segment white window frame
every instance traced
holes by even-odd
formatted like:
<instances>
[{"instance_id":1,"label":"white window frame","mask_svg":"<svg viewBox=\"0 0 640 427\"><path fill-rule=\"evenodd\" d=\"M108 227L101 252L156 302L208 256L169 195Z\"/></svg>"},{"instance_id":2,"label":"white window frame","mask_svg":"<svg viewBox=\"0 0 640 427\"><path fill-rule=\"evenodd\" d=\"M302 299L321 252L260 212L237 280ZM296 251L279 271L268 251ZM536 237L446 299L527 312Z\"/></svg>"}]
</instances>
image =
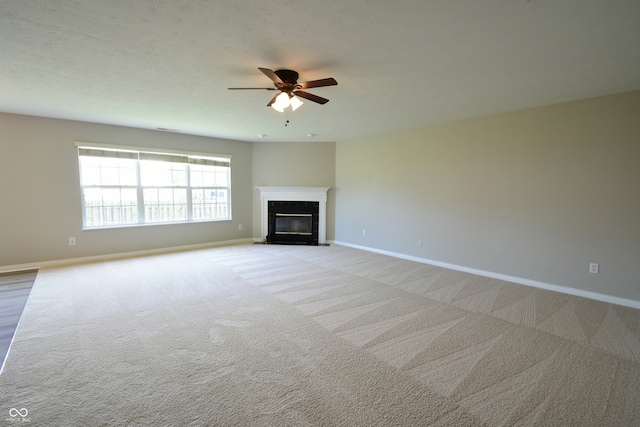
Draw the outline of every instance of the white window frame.
<instances>
[{"instance_id":1,"label":"white window frame","mask_svg":"<svg viewBox=\"0 0 640 427\"><path fill-rule=\"evenodd\" d=\"M209 153L175 150L93 143L75 141L74 143L77 148L82 212L83 229L115 228L197 222L209 222L228 221L232 220L231 179L231 156ZM129 186L87 185L83 184L81 157L93 151L92 157L101 157L99 153L100 149L110 154L121 153L127 158L136 160L136 183L135 187L137 200L137 216L135 222L109 224L87 225L87 208L85 204L85 188L133 188ZM186 206L187 210L186 219L158 221L151 221L145 218L145 207L143 193L145 188L142 184L141 173L141 161L158 156L159 160L172 159L186 165L186 185L176 186L162 186L162 188L178 188L186 190L187 198ZM212 190L226 192L227 198L217 208L226 211L227 215L215 218L202 218L194 219L193 214L194 205L192 198L193 191L201 189ZM191 175L189 167L193 164L207 165L227 168L226 185L202 186L192 186L190 180ZM104 157L116 157L104 154ZM158 188L156 185L151 188Z\"/></svg>"}]
</instances>

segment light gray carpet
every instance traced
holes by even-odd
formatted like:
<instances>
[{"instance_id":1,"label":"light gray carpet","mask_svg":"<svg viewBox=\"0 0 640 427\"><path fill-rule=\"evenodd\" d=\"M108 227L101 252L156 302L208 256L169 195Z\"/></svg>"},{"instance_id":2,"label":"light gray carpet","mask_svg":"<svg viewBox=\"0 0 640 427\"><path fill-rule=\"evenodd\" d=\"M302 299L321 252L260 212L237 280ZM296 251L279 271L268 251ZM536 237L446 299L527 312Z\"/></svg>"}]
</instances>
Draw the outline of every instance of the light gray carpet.
<instances>
[{"instance_id":1,"label":"light gray carpet","mask_svg":"<svg viewBox=\"0 0 640 427\"><path fill-rule=\"evenodd\" d=\"M0 421L10 420L9 409L27 409L31 425L387 426L494 426L499 425L640 426L640 311L333 245L329 247L245 245L40 270L0 378Z\"/></svg>"}]
</instances>

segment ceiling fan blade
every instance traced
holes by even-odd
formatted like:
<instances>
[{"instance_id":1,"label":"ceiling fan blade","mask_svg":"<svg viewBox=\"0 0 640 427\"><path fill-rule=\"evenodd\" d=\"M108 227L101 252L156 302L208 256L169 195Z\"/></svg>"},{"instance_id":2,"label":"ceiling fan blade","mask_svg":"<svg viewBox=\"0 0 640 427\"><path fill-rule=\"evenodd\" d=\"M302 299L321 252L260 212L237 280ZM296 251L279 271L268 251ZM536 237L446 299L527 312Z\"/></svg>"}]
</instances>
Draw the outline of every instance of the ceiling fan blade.
<instances>
[{"instance_id":1,"label":"ceiling fan blade","mask_svg":"<svg viewBox=\"0 0 640 427\"><path fill-rule=\"evenodd\" d=\"M292 93L295 95L320 104L325 104L330 101L329 100L300 90L298 90Z\"/></svg>"},{"instance_id":2,"label":"ceiling fan blade","mask_svg":"<svg viewBox=\"0 0 640 427\"><path fill-rule=\"evenodd\" d=\"M298 85L303 89L318 87L330 86L337 85L337 81L333 78L326 78L324 79L315 80L311 81L297 84Z\"/></svg>"},{"instance_id":3,"label":"ceiling fan blade","mask_svg":"<svg viewBox=\"0 0 640 427\"><path fill-rule=\"evenodd\" d=\"M275 83L278 85L283 85L284 83L275 73L275 72L269 69L259 67L259 70L265 74L268 77Z\"/></svg>"},{"instance_id":4,"label":"ceiling fan blade","mask_svg":"<svg viewBox=\"0 0 640 427\"><path fill-rule=\"evenodd\" d=\"M268 107L272 105L276 100L276 98L281 94L279 93L275 95L270 101L267 105Z\"/></svg>"},{"instance_id":5,"label":"ceiling fan blade","mask_svg":"<svg viewBox=\"0 0 640 427\"><path fill-rule=\"evenodd\" d=\"M277 90L277 88L248 88L245 87L241 88L228 88L228 90Z\"/></svg>"}]
</instances>

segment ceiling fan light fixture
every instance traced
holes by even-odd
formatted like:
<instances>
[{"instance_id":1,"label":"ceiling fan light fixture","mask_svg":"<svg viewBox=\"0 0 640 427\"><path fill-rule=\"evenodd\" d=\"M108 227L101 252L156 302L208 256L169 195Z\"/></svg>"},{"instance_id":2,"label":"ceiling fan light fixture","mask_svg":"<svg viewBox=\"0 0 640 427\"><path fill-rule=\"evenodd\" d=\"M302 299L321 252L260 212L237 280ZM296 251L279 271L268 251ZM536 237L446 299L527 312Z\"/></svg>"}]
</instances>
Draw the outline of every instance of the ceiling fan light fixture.
<instances>
[{"instance_id":1,"label":"ceiling fan light fixture","mask_svg":"<svg viewBox=\"0 0 640 427\"><path fill-rule=\"evenodd\" d=\"M289 95L287 93L283 92L282 93L278 95L272 105L271 105L276 111L283 112L285 108L289 107L290 103Z\"/></svg>"},{"instance_id":2,"label":"ceiling fan light fixture","mask_svg":"<svg viewBox=\"0 0 640 427\"><path fill-rule=\"evenodd\" d=\"M303 102L297 97L293 95L292 95L290 99L290 105L292 109L292 111L294 111L302 105L303 105Z\"/></svg>"},{"instance_id":3,"label":"ceiling fan light fixture","mask_svg":"<svg viewBox=\"0 0 640 427\"><path fill-rule=\"evenodd\" d=\"M262 88L256 87L241 87L227 88L230 90L240 90L244 89L253 90L280 90L280 93L273 97L267 105L272 107L279 112L283 112L290 107L293 112L304 103L298 97L320 104L325 104L330 100L304 91L310 88L316 88L328 86L334 86L338 84L334 78L327 78L299 83L297 82L299 74L296 71L284 69L274 71L269 69L259 67L259 70L269 78L274 83L275 87Z\"/></svg>"}]
</instances>

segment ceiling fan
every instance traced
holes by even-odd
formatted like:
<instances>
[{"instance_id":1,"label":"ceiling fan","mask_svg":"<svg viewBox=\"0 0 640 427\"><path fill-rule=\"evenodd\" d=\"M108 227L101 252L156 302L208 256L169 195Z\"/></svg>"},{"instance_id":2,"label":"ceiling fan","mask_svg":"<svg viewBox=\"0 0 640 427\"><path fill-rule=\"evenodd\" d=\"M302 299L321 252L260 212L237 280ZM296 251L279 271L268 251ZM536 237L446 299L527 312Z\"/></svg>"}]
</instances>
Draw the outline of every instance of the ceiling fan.
<instances>
[{"instance_id":1,"label":"ceiling fan","mask_svg":"<svg viewBox=\"0 0 640 427\"><path fill-rule=\"evenodd\" d=\"M292 110L296 109L303 103L297 97L303 98L321 104L328 103L328 99L309 93L300 89L305 89L337 85L337 81L333 78L328 78L299 83L297 82L299 75L296 71L284 69L275 71L264 68L259 68L259 70L272 80L275 87L263 88L227 88L230 90L277 90L281 92L276 94L266 106L270 106L280 112L283 112L285 108L291 106Z\"/></svg>"}]
</instances>

